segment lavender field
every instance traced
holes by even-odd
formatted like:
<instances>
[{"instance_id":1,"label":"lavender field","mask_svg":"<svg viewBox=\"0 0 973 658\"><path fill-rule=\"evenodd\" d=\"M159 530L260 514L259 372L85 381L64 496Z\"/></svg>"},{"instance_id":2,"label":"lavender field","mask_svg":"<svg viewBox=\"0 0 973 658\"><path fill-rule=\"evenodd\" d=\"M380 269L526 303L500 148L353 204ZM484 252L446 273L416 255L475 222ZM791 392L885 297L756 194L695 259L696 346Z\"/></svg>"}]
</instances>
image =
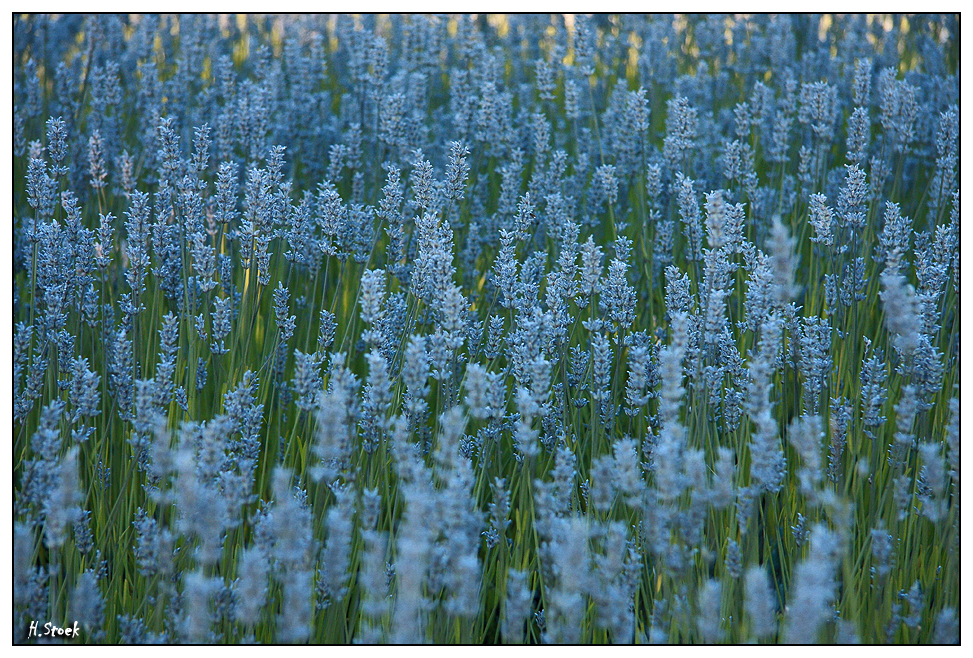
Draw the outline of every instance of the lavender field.
<instances>
[{"instance_id":1,"label":"lavender field","mask_svg":"<svg viewBox=\"0 0 973 658\"><path fill-rule=\"evenodd\" d=\"M325 15L305 16L15 15L13 29L13 642L35 643L954 643L959 641L959 16Z\"/></svg>"}]
</instances>

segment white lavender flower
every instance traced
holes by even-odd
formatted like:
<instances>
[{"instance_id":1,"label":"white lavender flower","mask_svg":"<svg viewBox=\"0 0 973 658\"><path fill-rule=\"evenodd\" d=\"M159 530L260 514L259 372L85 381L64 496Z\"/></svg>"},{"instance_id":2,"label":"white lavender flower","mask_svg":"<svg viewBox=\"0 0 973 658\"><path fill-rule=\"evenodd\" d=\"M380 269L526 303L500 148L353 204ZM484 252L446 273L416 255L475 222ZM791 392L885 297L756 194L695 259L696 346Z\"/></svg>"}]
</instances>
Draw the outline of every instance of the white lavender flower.
<instances>
[{"instance_id":1,"label":"white lavender flower","mask_svg":"<svg viewBox=\"0 0 973 658\"><path fill-rule=\"evenodd\" d=\"M881 88L880 113L880 122L887 138L897 152L904 152L913 139L915 123L918 112L918 104L916 97L918 90L907 82L896 80L894 71L890 71L888 75L884 75L884 83Z\"/></svg>"},{"instance_id":2,"label":"white lavender flower","mask_svg":"<svg viewBox=\"0 0 973 658\"><path fill-rule=\"evenodd\" d=\"M368 326L362 337L368 343L374 345L382 344L383 339L381 332L376 330L376 326L382 321L384 315L383 304L385 296L385 273L380 270L367 270L363 273L360 294L361 318Z\"/></svg>"},{"instance_id":3,"label":"white lavender flower","mask_svg":"<svg viewBox=\"0 0 973 658\"><path fill-rule=\"evenodd\" d=\"M823 524L816 524L811 531L811 547L807 558L796 566L795 570L792 595L785 616L784 641L788 643L806 644L816 642L821 628L831 617L831 605L835 597L836 583L835 579L837 562L841 549L839 536Z\"/></svg>"},{"instance_id":4,"label":"white lavender flower","mask_svg":"<svg viewBox=\"0 0 973 658\"><path fill-rule=\"evenodd\" d=\"M761 335L757 354L753 355L750 365L750 400L748 412L755 426L750 443L751 461L750 474L752 483L759 489L776 492L782 485L786 466L785 459L778 434L779 430L777 422L772 413L772 406L769 399L781 328L779 319L771 315L761 328Z\"/></svg>"},{"instance_id":5,"label":"white lavender flower","mask_svg":"<svg viewBox=\"0 0 973 658\"><path fill-rule=\"evenodd\" d=\"M316 407L318 400L318 395L322 389L322 380L320 372L321 364L319 354L315 352L307 354L298 350L294 351L295 364L294 375L292 383L296 396L295 403L299 408L305 411L311 411Z\"/></svg>"},{"instance_id":6,"label":"white lavender flower","mask_svg":"<svg viewBox=\"0 0 973 658\"><path fill-rule=\"evenodd\" d=\"M243 548L239 554L237 570L238 586L237 591L239 602L236 612L237 619L248 625L255 625L260 619L260 610L265 604L268 586L268 558L259 547Z\"/></svg>"},{"instance_id":7,"label":"white lavender flower","mask_svg":"<svg viewBox=\"0 0 973 658\"><path fill-rule=\"evenodd\" d=\"M745 581L746 607L750 631L755 639L765 638L775 632L777 625L774 598L767 572L767 568L762 566L754 566L747 570Z\"/></svg>"},{"instance_id":8,"label":"white lavender flower","mask_svg":"<svg viewBox=\"0 0 973 658\"><path fill-rule=\"evenodd\" d=\"M799 101L800 105L798 120L803 124L809 124L817 138L826 141L832 138L834 121L837 114L838 104L838 88L825 82L801 84Z\"/></svg>"},{"instance_id":9,"label":"white lavender flower","mask_svg":"<svg viewBox=\"0 0 973 658\"><path fill-rule=\"evenodd\" d=\"M689 249L687 256L689 260L702 260L703 220L694 189L694 181L685 176L681 173L677 173L673 191L677 194L679 213L683 223L683 227Z\"/></svg>"},{"instance_id":10,"label":"white lavender flower","mask_svg":"<svg viewBox=\"0 0 973 658\"><path fill-rule=\"evenodd\" d=\"M889 272L901 272L908 264L906 257L910 250L910 245L912 230L912 223L910 219L902 216L899 205L891 202L886 202L883 229L879 237L878 254L878 259L884 263Z\"/></svg>"},{"instance_id":11,"label":"white lavender flower","mask_svg":"<svg viewBox=\"0 0 973 658\"><path fill-rule=\"evenodd\" d=\"M919 332L916 295L913 286L909 284L903 275L893 270L886 269L881 276L882 290L880 294L883 304L886 322L886 326L893 335L893 345L900 358L910 361L918 346Z\"/></svg>"},{"instance_id":12,"label":"white lavender flower","mask_svg":"<svg viewBox=\"0 0 973 658\"><path fill-rule=\"evenodd\" d=\"M525 627L530 618L532 593L528 586L528 573L520 570L510 569L507 574L506 593L502 619L502 636L507 643L519 643L525 640Z\"/></svg>"},{"instance_id":13,"label":"white lavender flower","mask_svg":"<svg viewBox=\"0 0 973 658\"><path fill-rule=\"evenodd\" d=\"M666 130L666 136L664 144L663 156L671 168L677 170L685 161L688 153L693 147L697 136L698 124L698 110L692 106L687 98L678 96L667 101Z\"/></svg>"},{"instance_id":14,"label":"white lavender flower","mask_svg":"<svg viewBox=\"0 0 973 658\"><path fill-rule=\"evenodd\" d=\"M328 511L325 521L327 536L318 577L324 592L330 603L338 603L346 596L349 577L349 564L352 554L352 548L354 521L354 490L348 488L334 490L338 501Z\"/></svg>"},{"instance_id":15,"label":"white lavender flower","mask_svg":"<svg viewBox=\"0 0 973 658\"><path fill-rule=\"evenodd\" d=\"M795 254L796 239L791 237L788 230L781 222L779 216L774 216L769 247L774 280L774 290L777 303L783 305L789 302L800 292L800 288L795 284L795 275L798 264L798 258Z\"/></svg>"},{"instance_id":16,"label":"white lavender flower","mask_svg":"<svg viewBox=\"0 0 973 658\"><path fill-rule=\"evenodd\" d=\"M444 191L444 196L451 201L458 201L463 197L464 189L469 172L469 167L466 156L469 155L469 148L460 142L455 141L450 143L450 156L447 164Z\"/></svg>"},{"instance_id":17,"label":"white lavender flower","mask_svg":"<svg viewBox=\"0 0 973 658\"><path fill-rule=\"evenodd\" d=\"M846 147L848 160L853 163L863 163L867 158L871 134L871 123L867 108L859 106L854 109L848 120Z\"/></svg>"},{"instance_id":18,"label":"white lavender flower","mask_svg":"<svg viewBox=\"0 0 973 658\"><path fill-rule=\"evenodd\" d=\"M92 570L86 570L80 575L72 593L70 609L73 617L81 621L85 630L94 641L103 641L105 637L104 624L105 602L98 581L98 575Z\"/></svg>"},{"instance_id":19,"label":"white lavender flower","mask_svg":"<svg viewBox=\"0 0 973 658\"><path fill-rule=\"evenodd\" d=\"M629 284L626 277L629 266L622 258L615 258L610 263L607 276L602 284L602 290L599 299L599 309L614 323L622 329L629 329L635 320L635 309L637 305L637 294L634 287Z\"/></svg>"},{"instance_id":20,"label":"white lavender flower","mask_svg":"<svg viewBox=\"0 0 973 658\"><path fill-rule=\"evenodd\" d=\"M188 643L201 643L208 640L211 627L216 620L211 601L216 593L216 580L206 575L201 571L194 571L183 577L184 585L182 596L185 609L180 630L181 637Z\"/></svg>"},{"instance_id":21,"label":"white lavender flower","mask_svg":"<svg viewBox=\"0 0 973 658\"><path fill-rule=\"evenodd\" d=\"M73 375L69 398L74 408L73 422L77 422L81 417L90 418L101 414L100 403L101 398L99 388L100 376L90 370L87 358L78 358L73 361Z\"/></svg>"},{"instance_id":22,"label":"white lavender flower","mask_svg":"<svg viewBox=\"0 0 973 658\"><path fill-rule=\"evenodd\" d=\"M817 193L809 196L809 221L814 229L815 235L811 237L811 241L830 247L834 244L833 225L834 222L832 209L827 204L827 199L826 195Z\"/></svg>"},{"instance_id":23,"label":"white lavender flower","mask_svg":"<svg viewBox=\"0 0 973 658\"><path fill-rule=\"evenodd\" d=\"M356 410L355 399L358 386L357 378L345 367L345 355L341 353L332 356L331 375L328 390L319 394L316 417L317 421L316 441L313 445L313 452L320 462L311 469L312 477L330 483L350 466L352 446L352 435Z\"/></svg>"},{"instance_id":24,"label":"white lavender flower","mask_svg":"<svg viewBox=\"0 0 973 658\"><path fill-rule=\"evenodd\" d=\"M719 581L711 578L700 587L698 598L699 616L697 620L697 627L702 640L709 645L723 641L724 634L721 628L721 615L720 610L721 604L722 588Z\"/></svg>"},{"instance_id":25,"label":"white lavender flower","mask_svg":"<svg viewBox=\"0 0 973 658\"><path fill-rule=\"evenodd\" d=\"M78 459L79 449L75 445L59 461L53 472L49 492L44 502L44 513L45 545L51 549L60 549L66 540L68 527L72 525L81 512L80 506L83 500L78 473Z\"/></svg>"},{"instance_id":26,"label":"white lavender flower","mask_svg":"<svg viewBox=\"0 0 973 658\"><path fill-rule=\"evenodd\" d=\"M628 373L625 392L625 398L628 405L625 412L631 415L635 415L639 412L639 408L646 405L650 397L649 393L646 389L648 381L647 376L649 364L649 353L647 348L640 346L631 346L628 351Z\"/></svg>"}]
</instances>

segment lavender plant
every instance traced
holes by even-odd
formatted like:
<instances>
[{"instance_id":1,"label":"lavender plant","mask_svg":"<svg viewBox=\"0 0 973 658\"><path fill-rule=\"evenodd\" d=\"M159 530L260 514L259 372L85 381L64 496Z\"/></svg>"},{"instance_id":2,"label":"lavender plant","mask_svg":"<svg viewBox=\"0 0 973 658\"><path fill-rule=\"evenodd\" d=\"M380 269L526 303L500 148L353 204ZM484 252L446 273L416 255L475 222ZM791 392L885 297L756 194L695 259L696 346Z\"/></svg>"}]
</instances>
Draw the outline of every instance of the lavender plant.
<instances>
[{"instance_id":1,"label":"lavender plant","mask_svg":"<svg viewBox=\"0 0 973 658\"><path fill-rule=\"evenodd\" d=\"M13 636L15 642L156 643L956 643L959 638L959 21L956 15L888 16L441 15L177 16L16 15L14 19L13 198ZM79 628L78 639L31 634L32 622Z\"/></svg>"}]
</instances>

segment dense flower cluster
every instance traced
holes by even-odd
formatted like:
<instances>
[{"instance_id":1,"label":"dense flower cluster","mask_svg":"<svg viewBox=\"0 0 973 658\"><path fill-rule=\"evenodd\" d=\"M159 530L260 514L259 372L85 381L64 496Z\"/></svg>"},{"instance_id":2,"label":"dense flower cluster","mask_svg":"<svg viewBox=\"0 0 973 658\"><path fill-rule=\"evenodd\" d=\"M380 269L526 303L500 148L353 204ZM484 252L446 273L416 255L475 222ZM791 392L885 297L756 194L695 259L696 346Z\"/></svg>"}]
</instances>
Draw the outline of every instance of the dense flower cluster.
<instances>
[{"instance_id":1,"label":"dense flower cluster","mask_svg":"<svg viewBox=\"0 0 973 658\"><path fill-rule=\"evenodd\" d=\"M14 19L13 636L28 642L30 622L79 623L85 642L470 643L954 642L958 640L959 270L958 17L954 16L199 16L31 15Z\"/></svg>"}]
</instances>

